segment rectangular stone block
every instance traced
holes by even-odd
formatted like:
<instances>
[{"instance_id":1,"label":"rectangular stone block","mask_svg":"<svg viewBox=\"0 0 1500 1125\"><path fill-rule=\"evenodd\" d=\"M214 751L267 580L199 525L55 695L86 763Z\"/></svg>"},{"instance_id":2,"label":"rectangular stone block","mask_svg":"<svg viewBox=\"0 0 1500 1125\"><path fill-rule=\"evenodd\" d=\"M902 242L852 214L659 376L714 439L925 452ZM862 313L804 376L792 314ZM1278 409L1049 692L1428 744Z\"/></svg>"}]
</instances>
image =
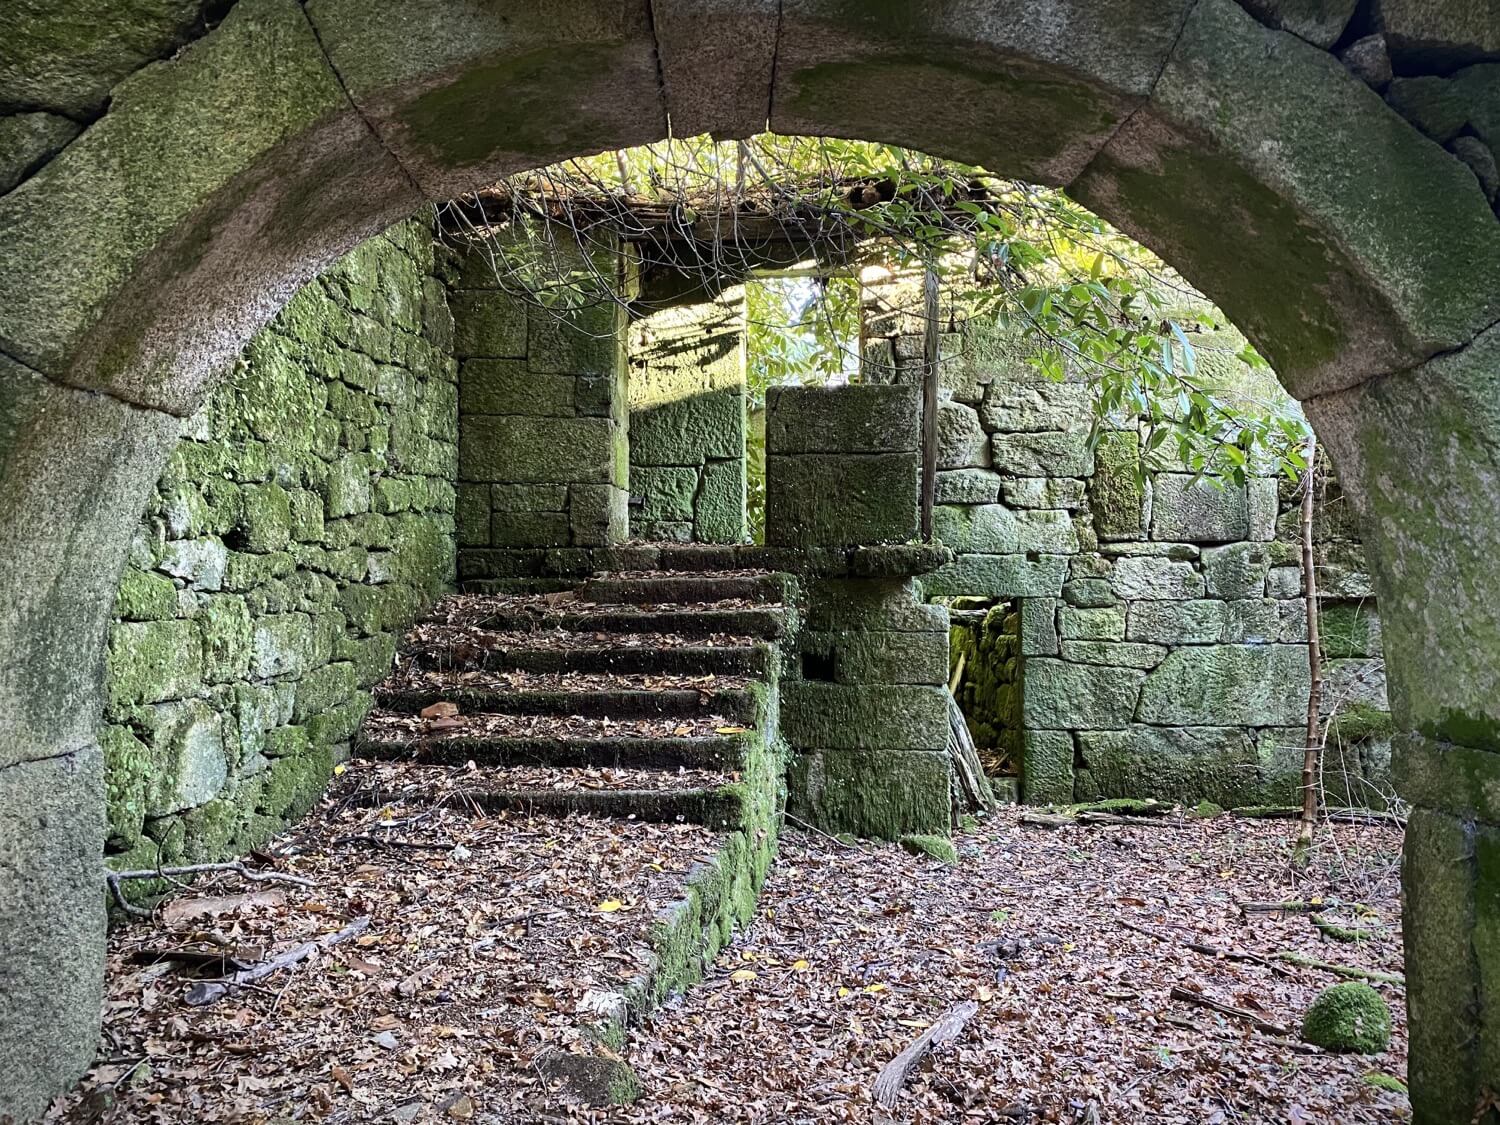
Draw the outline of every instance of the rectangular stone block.
<instances>
[{"instance_id":1,"label":"rectangular stone block","mask_svg":"<svg viewBox=\"0 0 1500 1125\"><path fill-rule=\"evenodd\" d=\"M1091 608L1081 608L1065 605L1058 609L1058 629L1061 639L1070 640L1123 641L1125 636L1126 620L1126 606L1118 606Z\"/></svg>"},{"instance_id":2,"label":"rectangular stone block","mask_svg":"<svg viewBox=\"0 0 1500 1125\"><path fill-rule=\"evenodd\" d=\"M1191 804L1206 800L1228 807L1267 803L1268 792L1262 773L1261 754L1251 732L1231 727L1162 728L1134 725L1122 730L1083 731L1078 734L1079 762L1076 786L1079 801L1117 797L1148 797Z\"/></svg>"},{"instance_id":3,"label":"rectangular stone block","mask_svg":"<svg viewBox=\"0 0 1500 1125\"><path fill-rule=\"evenodd\" d=\"M1046 655L1059 655L1059 639L1056 626L1056 609L1059 603L1053 598L1028 598L1020 599L1020 651L1023 656Z\"/></svg>"},{"instance_id":4,"label":"rectangular stone block","mask_svg":"<svg viewBox=\"0 0 1500 1125\"><path fill-rule=\"evenodd\" d=\"M1025 730L1023 738L1021 788L1022 801L1030 805L1069 804L1074 801L1074 764L1075 756L1074 735L1068 731Z\"/></svg>"},{"instance_id":5,"label":"rectangular stone block","mask_svg":"<svg viewBox=\"0 0 1500 1125\"><path fill-rule=\"evenodd\" d=\"M912 833L947 833L951 826L950 765L946 752L823 749L794 755L789 768L787 802L793 814L826 832L889 839Z\"/></svg>"},{"instance_id":6,"label":"rectangular stone block","mask_svg":"<svg viewBox=\"0 0 1500 1125\"><path fill-rule=\"evenodd\" d=\"M1126 638L1131 641L1169 645L1192 644L1196 645L1215 644L1221 641L1229 610L1224 602L1208 600L1182 601L1136 601L1129 605Z\"/></svg>"},{"instance_id":7,"label":"rectangular stone block","mask_svg":"<svg viewBox=\"0 0 1500 1125\"><path fill-rule=\"evenodd\" d=\"M575 414L575 377L568 375L549 374L531 370L525 360L472 359L464 362L460 367L459 407L461 414L512 415L570 417Z\"/></svg>"},{"instance_id":8,"label":"rectangular stone block","mask_svg":"<svg viewBox=\"0 0 1500 1125\"><path fill-rule=\"evenodd\" d=\"M813 630L834 632L865 630L904 632L937 632L946 637L949 621L948 611L944 607L921 602L919 588L913 580L901 578L823 578L811 580L807 588L806 627Z\"/></svg>"},{"instance_id":9,"label":"rectangular stone block","mask_svg":"<svg viewBox=\"0 0 1500 1125\"><path fill-rule=\"evenodd\" d=\"M1009 555L963 554L921 579L928 596L967 596L1043 598L1059 596L1067 573L1068 559L1062 555Z\"/></svg>"},{"instance_id":10,"label":"rectangular stone block","mask_svg":"<svg viewBox=\"0 0 1500 1125\"><path fill-rule=\"evenodd\" d=\"M607 376L623 370L626 361L623 312L612 302L574 312L527 306L527 364L533 371L582 376Z\"/></svg>"},{"instance_id":11,"label":"rectangular stone block","mask_svg":"<svg viewBox=\"0 0 1500 1125\"><path fill-rule=\"evenodd\" d=\"M819 632L804 630L799 637L803 678L810 680L826 679L839 684L881 684L945 685L949 671L949 644L946 632L857 631Z\"/></svg>"},{"instance_id":12,"label":"rectangular stone block","mask_svg":"<svg viewBox=\"0 0 1500 1125\"><path fill-rule=\"evenodd\" d=\"M1163 646L1131 642L1088 640L1062 640L1060 656L1065 660L1074 663L1124 667L1150 670L1160 664L1169 651Z\"/></svg>"},{"instance_id":13,"label":"rectangular stone block","mask_svg":"<svg viewBox=\"0 0 1500 1125\"><path fill-rule=\"evenodd\" d=\"M516 484L498 483L488 486L491 510L498 512L560 512L566 510L568 498L568 486L564 484Z\"/></svg>"},{"instance_id":14,"label":"rectangular stone block","mask_svg":"<svg viewBox=\"0 0 1500 1125\"><path fill-rule=\"evenodd\" d=\"M1001 495L1004 503L1014 508L1049 509L1063 509L1074 511L1082 507L1085 499L1085 485L1083 481L1075 478L1043 477L1017 477L1013 478L1002 478Z\"/></svg>"},{"instance_id":15,"label":"rectangular stone block","mask_svg":"<svg viewBox=\"0 0 1500 1125\"><path fill-rule=\"evenodd\" d=\"M738 543L747 540L746 496L747 486L744 458L737 457L729 460L711 460L705 463L694 508L694 540L706 543Z\"/></svg>"},{"instance_id":16,"label":"rectangular stone block","mask_svg":"<svg viewBox=\"0 0 1500 1125\"><path fill-rule=\"evenodd\" d=\"M629 523L628 494L625 490L608 484L575 484L570 487L568 520L572 544L576 546L607 546L623 542L628 536Z\"/></svg>"},{"instance_id":17,"label":"rectangular stone block","mask_svg":"<svg viewBox=\"0 0 1500 1125\"><path fill-rule=\"evenodd\" d=\"M1069 554L1078 551L1079 541L1070 516L1066 511L1046 509L1026 509L1015 511L999 503L968 506L944 506L934 510L934 537L956 552L994 554L1044 553Z\"/></svg>"},{"instance_id":18,"label":"rectangular stone block","mask_svg":"<svg viewBox=\"0 0 1500 1125\"><path fill-rule=\"evenodd\" d=\"M1248 539L1250 530L1247 492L1244 486L1217 483L1207 478L1196 479L1190 474L1160 473L1153 477L1151 533L1153 539L1206 543L1220 543Z\"/></svg>"},{"instance_id":19,"label":"rectangular stone block","mask_svg":"<svg viewBox=\"0 0 1500 1125\"><path fill-rule=\"evenodd\" d=\"M1092 476L1094 467L1093 452L1088 448L1087 433L996 433L991 439L992 466L1003 473L1023 477L1069 477L1084 478Z\"/></svg>"},{"instance_id":20,"label":"rectangular stone block","mask_svg":"<svg viewBox=\"0 0 1500 1125\"><path fill-rule=\"evenodd\" d=\"M650 466L634 463L631 467L631 493L642 501L634 513L634 518L643 523L662 521L692 521L695 499L701 471L692 466L676 467Z\"/></svg>"},{"instance_id":21,"label":"rectangular stone block","mask_svg":"<svg viewBox=\"0 0 1500 1125\"><path fill-rule=\"evenodd\" d=\"M745 398L737 389L697 395L631 410L630 419L631 458L637 463L652 465L700 465L709 459L741 459L745 454Z\"/></svg>"},{"instance_id":22,"label":"rectangular stone block","mask_svg":"<svg viewBox=\"0 0 1500 1125\"><path fill-rule=\"evenodd\" d=\"M1139 717L1142 722L1171 726L1292 726L1305 718L1309 678L1306 647L1291 645L1224 645L1208 647L1176 649L1151 673L1141 693Z\"/></svg>"},{"instance_id":23,"label":"rectangular stone block","mask_svg":"<svg viewBox=\"0 0 1500 1125\"><path fill-rule=\"evenodd\" d=\"M839 387L769 387L766 402L766 447L768 454L852 453L876 454L903 451L915 452L920 446L920 390L912 386L855 385Z\"/></svg>"},{"instance_id":24,"label":"rectangular stone block","mask_svg":"<svg viewBox=\"0 0 1500 1125\"><path fill-rule=\"evenodd\" d=\"M1241 542L1203 549L1201 557L1206 592L1210 598L1240 599L1258 597L1263 593L1270 562L1269 553L1262 543Z\"/></svg>"},{"instance_id":25,"label":"rectangular stone block","mask_svg":"<svg viewBox=\"0 0 1500 1125\"><path fill-rule=\"evenodd\" d=\"M468 416L461 420L459 439L460 479L468 481L535 483L611 483L614 466L616 431L612 421L598 418L534 418L491 416Z\"/></svg>"},{"instance_id":26,"label":"rectangular stone block","mask_svg":"<svg viewBox=\"0 0 1500 1125\"><path fill-rule=\"evenodd\" d=\"M1093 420L1089 385L1082 383L1056 382L1046 379L994 381L987 390L981 408L981 415L986 430L1001 433L1087 430Z\"/></svg>"},{"instance_id":27,"label":"rectangular stone block","mask_svg":"<svg viewBox=\"0 0 1500 1125\"><path fill-rule=\"evenodd\" d=\"M775 546L846 546L901 542L914 538L918 530L919 456L914 453L768 456L766 492L766 543Z\"/></svg>"},{"instance_id":28,"label":"rectangular stone block","mask_svg":"<svg viewBox=\"0 0 1500 1125\"><path fill-rule=\"evenodd\" d=\"M1111 431L1102 434L1096 452L1096 472L1089 484L1089 493L1096 532L1100 540L1125 540L1141 538L1145 533L1144 521L1146 506L1144 483L1140 477L1140 440L1136 431Z\"/></svg>"},{"instance_id":29,"label":"rectangular stone block","mask_svg":"<svg viewBox=\"0 0 1500 1125\"><path fill-rule=\"evenodd\" d=\"M525 307L519 299L497 290L454 290L449 297L449 306L454 319L455 351L460 358L520 358L526 356L527 334Z\"/></svg>"},{"instance_id":30,"label":"rectangular stone block","mask_svg":"<svg viewBox=\"0 0 1500 1125\"><path fill-rule=\"evenodd\" d=\"M797 749L944 750L948 733L948 696L945 688L905 685L860 686L808 681L786 681L781 686L781 730L788 743Z\"/></svg>"},{"instance_id":31,"label":"rectangular stone block","mask_svg":"<svg viewBox=\"0 0 1500 1125\"><path fill-rule=\"evenodd\" d=\"M1132 721L1140 688L1147 674L1141 670L1072 664L1056 658L1036 657L1025 660L1023 668L1023 720L1027 730L1074 730L1123 728Z\"/></svg>"},{"instance_id":32,"label":"rectangular stone block","mask_svg":"<svg viewBox=\"0 0 1500 1125\"><path fill-rule=\"evenodd\" d=\"M1204 578L1191 563L1163 557L1120 557L1115 563L1110 576L1111 586L1118 597L1127 601L1146 600L1188 600L1202 598L1205 592Z\"/></svg>"},{"instance_id":33,"label":"rectangular stone block","mask_svg":"<svg viewBox=\"0 0 1500 1125\"><path fill-rule=\"evenodd\" d=\"M935 503L941 505L993 504L999 500L1001 488L1006 479L988 469L979 467L937 472Z\"/></svg>"},{"instance_id":34,"label":"rectangular stone block","mask_svg":"<svg viewBox=\"0 0 1500 1125\"><path fill-rule=\"evenodd\" d=\"M569 514L562 512L494 512L491 518L490 546L508 548L540 548L569 545L570 540Z\"/></svg>"}]
</instances>

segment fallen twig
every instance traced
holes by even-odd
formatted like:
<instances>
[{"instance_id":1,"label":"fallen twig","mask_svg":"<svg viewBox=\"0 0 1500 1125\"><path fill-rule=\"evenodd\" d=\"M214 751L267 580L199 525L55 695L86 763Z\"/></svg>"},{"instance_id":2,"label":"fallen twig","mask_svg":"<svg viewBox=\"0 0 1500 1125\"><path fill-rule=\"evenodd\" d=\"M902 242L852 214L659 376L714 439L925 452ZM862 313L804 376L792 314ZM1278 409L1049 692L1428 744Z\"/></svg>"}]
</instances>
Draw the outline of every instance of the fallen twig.
<instances>
[{"instance_id":1,"label":"fallen twig","mask_svg":"<svg viewBox=\"0 0 1500 1125\"><path fill-rule=\"evenodd\" d=\"M1338 904L1333 902L1317 903L1297 900L1279 902L1265 901L1245 901L1238 904L1243 914L1260 913L1281 913L1288 914L1303 913L1310 914Z\"/></svg>"},{"instance_id":2,"label":"fallen twig","mask_svg":"<svg viewBox=\"0 0 1500 1125\"><path fill-rule=\"evenodd\" d=\"M1176 942L1193 951L1209 957L1255 964L1259 965L1279 975L1290 976L1289 972L1271 958L1258 954L1246 951L1223 949L1204 943L1160 933L1123 918L1118 918L1119 923L1128 929L1167 943Z\"/></svg>"},{"instance_id":3,"label":"fallen twig","mask_svg":"<svg viewBox=\"0 0 1500 1125\"><path fill-rule=\"evenodd\" d=\"M852 845L816 826L804 821L788 812L783 811L783 817L803 829L819 835L843 848L856 851L860 850L856 845Z\"/></svg>"},{"instance_id":4,"label":"fallen twig","mask_svg":"<svg viewBox=\"0 0 1500 1125\"><path fill-rule=\"evenodd\" d=\"M1347 943L1357 943L1370 940L1374 936L1371 931L1357 927L1345 926L1331 920L1321 913L1310 913L1309 920L1327 939Z\"/></svg>"},{"instance_id":5,"label":"fallen twig","mask_svg":"<svg viewBox=\"0 0 1500 1125\"><path fill-rule=\"evenodd\" d=\"M886 1110L893 1107L911 1072L933 1046L952 1042L962 1031L966 1023L979 1009L975 1001L963 1001L952 1006L931 1026L899 1054L882 1068L873 1085L873 1093L877 1104Z\"/></svg>"},{"instance_id":6,"label":"fallen twig","mask_svg":"<svg viewBox=\"0 0 1500 1125\"><path fill-rule=\"evenodd\" d=\"M206 873L232 872L251 882L279 882L311 887L316 885L312 880L276 871L258 871L239 861L220 862L148 869L105 872L107 886L117 905L135 917L151 917L151 910L132 905L123 896L121 884L128 880L155 879L171 879L181 876Z\"/></svg>"},{"instance_id":7,"label":"fallen twig","mask_svg":"<svg viewBox=\"0 0 1500 1125\"><path fill-rule=\"evenodd\" d=\"M1222 1039L1236 1039L1240 1038L1229 1031L1204 1026L1186 1018L1172 1014L1163 1014L1159 1018L1165 1023L1200 1034ZM1289 1038L1267 1035L1263 1035L1264 1041L1280 1047L1300 1053L1313 1054L1324 1053L1321 1049L1311 1044Z\"/></svg>"},{"instance_id":8,"label":"fallen twig","mask_svg":"<svg viewBox=\"0 0 1500 1125\"><path fill-rule=\"evenodd\" d=\"M370 916L364 916L352 922L336 933L301 944L288 951L220 980L200 982L189 989L184 998L186 1003L195 1006L206 1006L230 994L235 989L249 985L284 968L292 966L304 960L317 950L328 948L363 932L370 925Z\"/></svg>"},{"instance_id":9,"label":"fallen twig","mask_svg":"<svg viewBox=\"0 0 1500 1125\"><path fill-rule=\"evenodd\" d=\"M1405 987L1404 975L1321 961L1293 951L1280 951L1273 955L1276 960L1299 967L1319 970L1343 977Z\"/></svg>"},{"instance_id":10,"label":"fallen twig","mask_svg":"<svg viewBox=\"0 0 1500 1125\"><path fill-rule=\"evenodd\" d=\"M1180 823L1170 820L1140 816L1124 816L1109 812L1084 810L1074 815L1059 815L1027 812L1020 815L1019 824L1050 828L1110 825L1157 829L1177 829L1183 827Z\"/></svg>"},{"instance_id":11,"label":"fallen twig","mask_svg":"<svg viewBox=\"0 0 1500 1125\"><path fill-rule=\"evenodd\" d=\"M1202 994L1181 986L1173 986L1169 994L1171 999L1192 1004L1245 1021L1266 1034L1283 1037L1289 1034L1288 1029L1263 1019L1252 1011L1222 1003Z\"/></svg>"}]
</instances>

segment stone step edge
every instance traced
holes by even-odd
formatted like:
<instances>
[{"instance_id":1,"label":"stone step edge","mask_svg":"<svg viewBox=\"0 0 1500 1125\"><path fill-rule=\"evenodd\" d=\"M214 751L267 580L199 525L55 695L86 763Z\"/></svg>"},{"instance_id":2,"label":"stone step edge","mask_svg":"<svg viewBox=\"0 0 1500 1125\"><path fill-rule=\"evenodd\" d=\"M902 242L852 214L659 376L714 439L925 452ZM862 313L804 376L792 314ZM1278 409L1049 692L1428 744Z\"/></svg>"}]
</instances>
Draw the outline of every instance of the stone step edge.
<instances>
[{"instance_id":1,"label":"stone step edge","mask_svg":"<svg viewBox=\"0 0 1500 1125\"><path fill-rule=\"evenodd\" d=\"M465 670L604 673L721 674L765 675L773 664L773 650L762 641L750 644L720 647L693 645L646 648L594 647L566 648L548 647L483 649L478 659L455 659L449 650L416 650L407 654L419 668L438 670L446 668Z\"/></svg>"},{"instance_id":2,"label":"stone step edge","mask_svg":"<svg viewBox=\"0 0 1500 1125\"><path fill-rule=\"evenodd\" d=\"M354 746L355 755L366 760L407 761L419 764L461 766L472 760L479 766L539 765L620 768L624 769L719 768L727 772L741 769L747 757L746 739L760 737L759 731L742 734L661 738L618 737L614 738L477 738L459 737L421 740L360 738Z\"/></svg>"},{"instance_id":3,"label":"stone step edge","mask_svg":"<svg viewBox=\"0 0 1500 1125\"><path fill-rule=\"evenodd\" d=\"M541 614L500 610L463 624L499 632L535 632L550 629L560 629L567 632L620 633L652 632L694 636L712 635L745 636L760 639L779 638L787 634L789 613L785 608L749 609L603 610L574 612L556 611ZM431 624L449 624L428 617Z\"/></svg>"},{"instance_id":4,"label":"stone step edge","mask_svg":"<svg viewBox=\"0 0 1500 1125\"><path fill-rule=\"evenodd\" d=\"M426 785L391 791L375 788L355 795L352 803L364 807L419 803L436 806L440 802L453 811L490 814L511 811L548 815L565 815L573 813L660 823L688 822L712 829L726 829L739 825L746 800L742 782L728 781L714 788L600 790L510 789L480 786L441 790Z\"/></svg>"},{"instance_id":5,"label":"stone step edge","mask_svg":"<svg viewBox=\"0 0 1500 1125\"><path fill-rule=\"evenodd\" d=\"M711 574L672 573L657 576L625 578L606 574L586 580L577 590L580 600L600 605L641 605L693 603L738 600L772 606L784 605L796 595L789 577L780 573L754 576L718 576Z\"/></svg>"},{"instance_id":6,"label":"stone step edge","mask_svg":"<svg viewBox=\"0 0 1500 1125\"><path fill-rule=\"evenodd\" d=\"M496 688L449 687L385 689L377 685L373 693L378 708L398 713L415 714L438 702L453 702L464 715L485 714L572 716L591 718L633 719L642 717L683 718L722 716L728 723L749 724L757 717L759 706L757 694L748 687L705 691L694 689L618 689L538 691L526 690L512 691Z\"/></svg>"}]
</instances>

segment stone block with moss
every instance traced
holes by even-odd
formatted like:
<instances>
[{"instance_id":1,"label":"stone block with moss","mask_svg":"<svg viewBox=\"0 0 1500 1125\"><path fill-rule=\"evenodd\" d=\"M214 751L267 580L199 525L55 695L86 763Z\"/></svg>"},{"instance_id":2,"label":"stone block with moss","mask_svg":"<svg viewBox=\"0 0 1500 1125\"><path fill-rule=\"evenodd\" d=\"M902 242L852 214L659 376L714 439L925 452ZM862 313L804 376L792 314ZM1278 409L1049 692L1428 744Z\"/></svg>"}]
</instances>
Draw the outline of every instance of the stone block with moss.
<instances>
[{"instance_id":1,"label":"stone block with moss","mask_svg":"<svg viewBox=\"0 0 1500 1125\"><path fill-rule=\"evenodd\" d=\"M939 750L945 748L948 731L948 697L946 689L927 685L847 684L812 681L787 681L781 688L781 728L784 736L793 747L828 749Z\"/></svg>"},{"instance_id":2,"label":"stone block with moss","mask_svg":"<svg viewBox=\"0 0 1500 1125\"><path fill-rule=\"evenodd\" d=\"M1136 539L1142 537L1145 496L1140 471L1140 444L1138 434L1133 431L1107 431L1101 435L1095 454L1095 472L1089 483L1088 490L1097 535L1102 540Z\"/></svg>"},{"instance_id":3,"label":"stone block with moss","mask_svg":"<svg viewBox=\"0 0 1500 1125\"><path fill-rule=\"evenodd\" d=\"M771 545L804 546L898 543L914 538L918 529L919 457L914 453L768 456L766 496L766 541Z\"/></svg>"},{"instance_id":4,"label":"stone block with moss","mask_svg":"<svg viewBox=\"0 0 1500 1125\"><path fill-rule=\"evenodd\" d=\"M919 448L920 401L916 387L863 385L842 387L774 387L767 390L766 445L768 455L833 453L868 454L915 451Z\"/></svg>"},{"instance_id":5,"label":"stone block with moss","mask_svg":"<svg viewBox=\"0 0 1500 1125\"><path fill-rule=\"evenodd\" d=\"M1391 1034L1391 1014L1386 1001L1374 988L1362 982L1349 981L1329 986L1321 991L1309 1007L1302 1022L1301 1035L1305 1041L1329 1051L1370 1055L1384 1052L1389 1046Z\"/></svg>"},{"instance_id":6,"label":"stone block with moss","mask_svg":"<svg viewBox=\"0 0 1500 1125\"><path fill-rule=\"evenodd\" d=\"M794 754L788 771L788 810L828 832L893 840L905 834L946 834L950 824L950 763L946 753L887 750L845 750L827 749Z\"/></svg>"},{"instance_id":7,"label":"stone block with moss","mask_svg":"<svg viewBox=\"0 0 1500 1125\"><path fill-rule=\"evenodd\" d=\"M631 459L634 463L644 465L702 465L706 459L736 460L743 458L745 445L745 397L737 391L707 393L633 409L630 420Z\"/></svg>"},{"instance_id":8,"label":"stone block with moss","mask_svg":"<svg viewBox=\"0 0 1500 1125\"><path fill-rule=\"evenodd\" d=\"M611 420L600 418L542 418L466 415L459 433L459 462L465 480L522 483L609 483L612 479L616 451L617 429Z\"/></svg>"},{"instance_id":9,"label":"stone block with moss","mask_svg":"<svg viewBox=\"0 0 1500 1125\"><path fill-rule=\"evenodd\" d=\"M1059 659L1035 656L1025 662L1023 694L1023 719L1027 730L1095 730L1123 728L1131 722L1146 673L1138 669L1072 664Z\"/></svg>"}]
</instances>

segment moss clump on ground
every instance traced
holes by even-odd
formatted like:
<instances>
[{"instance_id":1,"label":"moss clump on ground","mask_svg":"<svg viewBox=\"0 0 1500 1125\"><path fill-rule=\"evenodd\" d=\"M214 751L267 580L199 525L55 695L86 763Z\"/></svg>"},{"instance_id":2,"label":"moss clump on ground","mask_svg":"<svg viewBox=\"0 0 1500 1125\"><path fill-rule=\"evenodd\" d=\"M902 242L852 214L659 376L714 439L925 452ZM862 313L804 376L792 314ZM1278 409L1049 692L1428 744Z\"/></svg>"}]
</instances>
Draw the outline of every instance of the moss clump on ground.
<instances>
[{"instance_id":1,"label":"moss clump on ground","mask_svg":"<svg viewBox=\"0 0 1500 1125\"><path fill-rule=\"evenodd\" d=\"M1407 1095L1408 1091L1406 1084L1396 1077L1386 1074L1377 1072L1373 1072L1362 1077L1366 1084L1382 1090L1403 1095Z\"/></svg>"},{"instance_id":2,"label":"moss clump on ground","mask_svg":"<svg viewBox=\"0 0 1500 1125\"><path fill-rule=\"evenodd\" d=\"M1305 1041L1332 1051L1365 1054L1379 1054L1389 1047L1391 1032L1391 1015L1385 1000L1369 985L1357 982L1346 982L1325 988L1315 999L1305 1015L1302 1027L1302 1037Z\"/></svg>"},{"instance_id":3,"label":"moss clump on ground","mask_svg":"<svg viewBox=\"0 0 1500 1125\"><path fill-rule=\"evenodd\" d=\"M1195 816L1201 819L1209 819L1223 815L1225 811L1223 807L1209 800L1202 800L1191 810Z\"/></svg>"},{"instance_id":4,"label":"moss clump on ground","mask_svg":"<svg viewBox=\"0 0 1500 1125\"><path fill-rule=\"evenodd\" d=\"M899 843L902 848L915 855L926 856L949 866L956 865L958 861L957 851L952 841L945 836L921 834L910 834L899 837Z\"/></svg>"}]
</instances>

